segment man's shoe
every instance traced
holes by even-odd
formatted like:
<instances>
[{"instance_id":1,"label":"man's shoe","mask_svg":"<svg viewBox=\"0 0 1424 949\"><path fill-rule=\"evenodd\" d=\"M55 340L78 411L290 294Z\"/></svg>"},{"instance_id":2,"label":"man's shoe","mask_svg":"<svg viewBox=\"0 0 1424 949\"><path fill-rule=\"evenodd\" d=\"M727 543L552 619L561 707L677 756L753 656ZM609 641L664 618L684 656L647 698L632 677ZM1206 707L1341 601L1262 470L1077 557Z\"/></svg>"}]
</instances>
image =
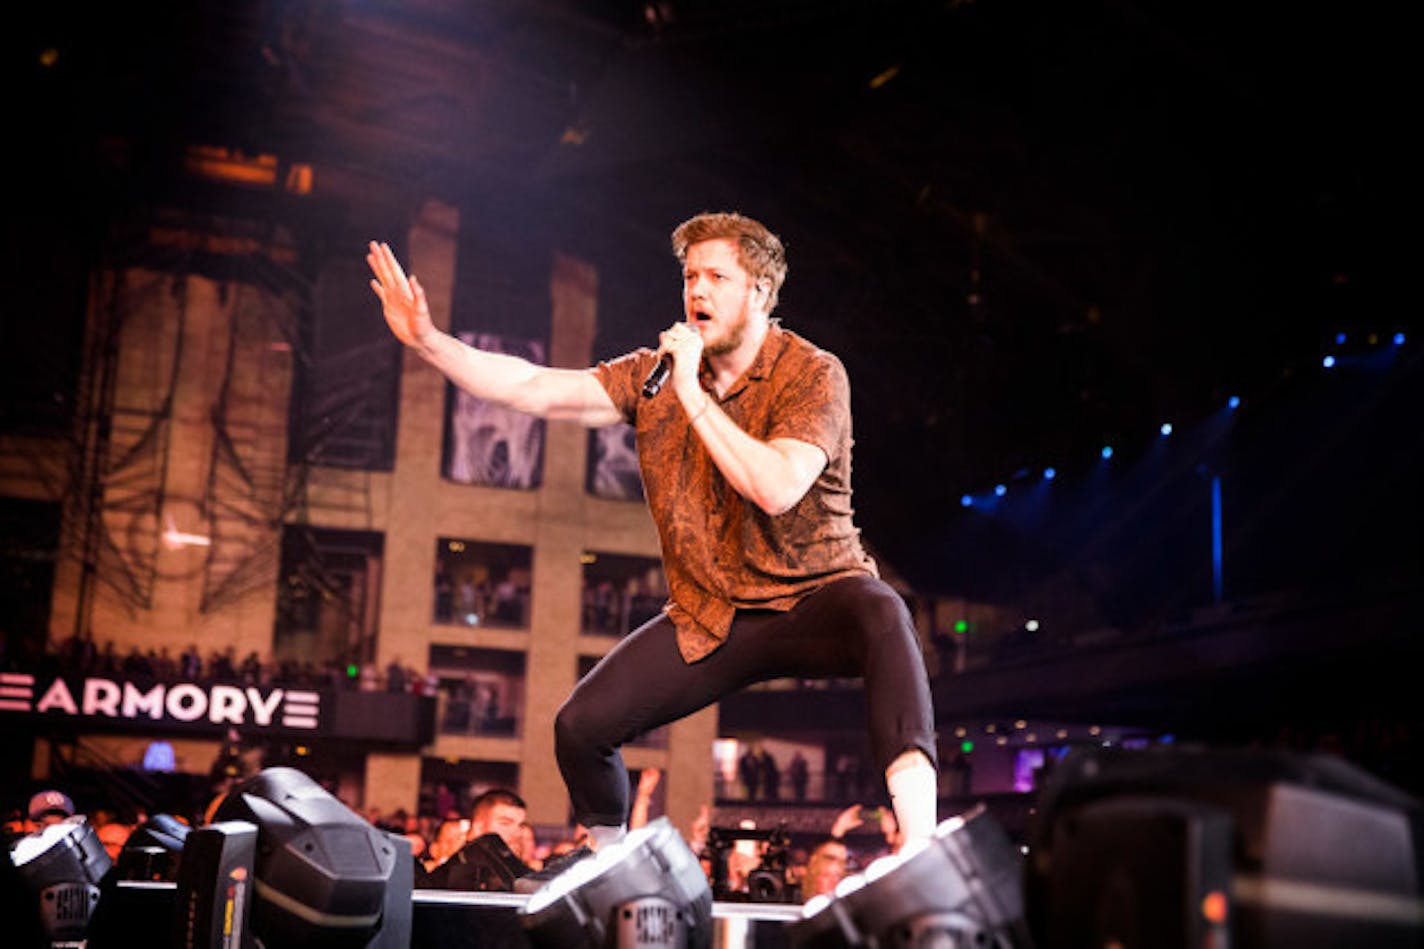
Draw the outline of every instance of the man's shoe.
<instances>
[{"instance_id":1,"label":"man's shoe","mask_svg":"<svg viewBox=\"0 0 1424 949\"><path fill-rule=\"evenodd\" d=\"M523 875L514 881L513 888L515 893L532 893L577 863L593 857L595 853L592 849L585 845L548 861L542 869Z\"/></svg>"}]
</instances>

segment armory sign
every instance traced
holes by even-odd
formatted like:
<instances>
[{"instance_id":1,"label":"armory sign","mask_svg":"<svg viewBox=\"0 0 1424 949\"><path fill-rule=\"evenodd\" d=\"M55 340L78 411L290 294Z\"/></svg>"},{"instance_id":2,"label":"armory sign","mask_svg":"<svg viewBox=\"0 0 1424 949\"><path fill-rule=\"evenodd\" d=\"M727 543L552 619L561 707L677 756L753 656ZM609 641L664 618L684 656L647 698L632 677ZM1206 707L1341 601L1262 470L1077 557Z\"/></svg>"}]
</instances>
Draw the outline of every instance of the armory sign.
<instances>
[{"instance_id":1,"label":"armory sign","mask_svg":"<svg viewBox=\"0 0 1424 949\"><path fill-rule=\"evenodd\" d=\"M81 679L56 677L44 682L26 673L0 673L0 711L57 715L95 719L150 721L174 725L236 726L263 729L317 730L320 718L320 693L313 691L185 682L155 683L92 676Z\"/></svg>"}]
</instances>

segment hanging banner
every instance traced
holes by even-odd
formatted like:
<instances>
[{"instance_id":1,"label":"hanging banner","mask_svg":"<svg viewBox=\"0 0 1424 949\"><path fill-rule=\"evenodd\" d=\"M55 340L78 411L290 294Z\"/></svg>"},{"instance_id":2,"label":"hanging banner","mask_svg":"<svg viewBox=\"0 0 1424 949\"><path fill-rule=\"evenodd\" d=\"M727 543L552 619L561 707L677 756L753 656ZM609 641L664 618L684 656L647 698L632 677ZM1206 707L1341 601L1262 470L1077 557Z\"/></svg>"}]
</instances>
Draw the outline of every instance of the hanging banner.
<instances>
[{"instance_id":1,"label":"hanging banner","mask_svg":"<svg viewBox=\"0 0 1424 949\"><path fill-rule=\"evenodd\" d=\"M594 496L617 500L642 501L644 496L636 445L636 432L632 425L622 423L591 431L586 490Z\"/></svg>"},{"instance_id":2,"label":"hanging banner","mask_svg":"<svg viewBox=\"0 0 1424 949\"><path fill-rule=\"evenodd\" d=\"M542 419L483 400L452 386L453 395L447 420L444 477L456 482L505 488L532 489L541 485L545 424ZM518 356L541 366L545 361L545 347L542 341L507 338L496 335L460 332L457 338L481 350Z\"/></svg>"}]
</instances>

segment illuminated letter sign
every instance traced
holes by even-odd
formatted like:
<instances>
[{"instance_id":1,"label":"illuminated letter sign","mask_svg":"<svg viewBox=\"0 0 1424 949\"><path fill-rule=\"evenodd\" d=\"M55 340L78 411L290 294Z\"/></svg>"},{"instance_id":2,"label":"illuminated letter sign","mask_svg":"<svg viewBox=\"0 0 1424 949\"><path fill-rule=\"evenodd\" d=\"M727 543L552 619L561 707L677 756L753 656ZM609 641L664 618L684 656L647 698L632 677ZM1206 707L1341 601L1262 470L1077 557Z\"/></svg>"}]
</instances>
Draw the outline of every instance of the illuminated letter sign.
<instances>
[{"instance_id":1,"label":"illuminated letter sign","mask_svg":"<svg viewBox=\"0 0 1424 949\"><path fill-rule=\"evenodd\" d=\"M78 681L56 678L44 684L29 673L0 673L0 712L36 713L81 718L123 720L145 720L173 724L315 731L320 725L321 692L275 688L269 690L220 684L133 682L93 676Z\"/></svg>"}]
</instances>

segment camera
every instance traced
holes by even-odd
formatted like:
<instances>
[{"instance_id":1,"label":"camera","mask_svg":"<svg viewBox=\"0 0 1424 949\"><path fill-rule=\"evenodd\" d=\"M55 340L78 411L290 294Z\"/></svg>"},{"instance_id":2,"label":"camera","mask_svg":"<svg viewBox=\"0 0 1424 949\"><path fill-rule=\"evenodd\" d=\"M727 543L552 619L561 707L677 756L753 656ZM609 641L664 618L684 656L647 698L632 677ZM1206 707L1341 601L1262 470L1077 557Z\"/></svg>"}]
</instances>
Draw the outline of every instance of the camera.
<instances>
[{"instance_id":1,"label":"camera","mask_svg":"<svg viewBox=\"0 0 1424 949\"><path fill-rule=\"evenodd\" d=\"M712 827L709 832L707 846L711 864L711 882L714 900L771 903L800 902L798 889L788 880L790 836L783 824L771 830L759 830L752 828ZM758 864L747 874L745 891L729 887L728 855L735 849L754 856L757 843L766 844Z\"/></svg>"}]
</instances>

